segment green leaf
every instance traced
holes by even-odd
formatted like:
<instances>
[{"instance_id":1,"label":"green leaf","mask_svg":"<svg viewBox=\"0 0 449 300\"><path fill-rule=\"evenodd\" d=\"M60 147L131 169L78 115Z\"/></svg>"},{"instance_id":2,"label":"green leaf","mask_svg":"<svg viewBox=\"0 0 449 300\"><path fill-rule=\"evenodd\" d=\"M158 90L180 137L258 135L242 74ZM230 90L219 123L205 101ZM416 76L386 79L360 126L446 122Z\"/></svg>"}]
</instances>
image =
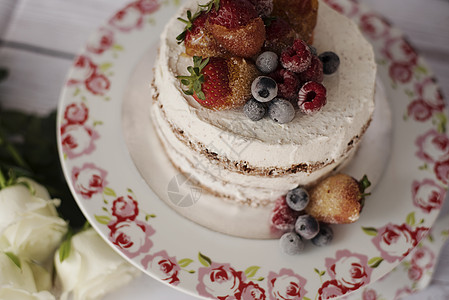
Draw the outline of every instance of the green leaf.
<instances>
[{"instance_id":1,"label":"green leaf","mask_svg":"<svg viewBox=\"0 0 449 300\"><path fill-rule=\"evenodd\" d=\"M198 258L200 263L206 267L212 266L211 265L212 262L210 258L204 255L200 252L199 251Z\"/></svg>"},{"instance_id":2,"label":"green leaf","mask_svg":"<svg viewBox=\"0 0 449 300\"><path fill-rule=\"evenodd\" d=\"M301 299L306 300L311 300L311 299L307 297L304 297Z\"/></svg>"},{"instance_id":3,"label":"green leaf","mask_svg":"<svg viewBox=\"0 0 449 300\"><path fill-rule=\"evenodd\" d=\"M147 221L151 218L156 218L156 215L154 214L146 214L145 219Z\"/></svg>"},{"instance_id":4,"label":"green leaf","mask_svg":"<svg viewBox=\"0 0 449 300\"><path fill-rule=\"evenodd\" d=\"M244 272L247 278L250 278L255 276L257 272L260 268L259 266L251 266L247 268Z\"/></svg>"},{"instance_id":5,"label":"green leaf","mask_svg":"<svg viewBox=\"0 0 449 300\"><path fill-rule=\"evenodd\" d=\"M100 70L104 73L105 72L113 66L113 64L109 62L104 63L99 65Z\"/></svg>"},{"instance_id":6,"label":"green leaf","mask_svg":"<svg viewBox=\"0 0 449 300\"><path fill-rule=\"evenodd\" d=\"M377 230L376 228L372 227L362 227L362 230L368 235L373 236L377 236L378 231Z\"/></svg>"},{"instance_id":7,"label":"green leaf","mask_svg":"<svg viewBox=\"0 0 449 300\"><path fill-rule=\"evenodd\" d=\"M415 72L420 73L425 75L429 73L428 72L427 68L425 68L425 67L421 65L417 65L415 68Z\"/></svg>"},{"instance_id":8,"label":"green leaf","mask_svg":"<svg viewBox=\"0 0 449 300\"><path fill-rule=\"evenodd\" d=\"M182 268L184 268L191 264L193 261L192 259L186 258L184 259L182 259L178 261L178 265Z\"/></svg>"},{"instance_id":9,"label":"green leaf","mask_svg":"<svg viewBox=\"0 0 449 300\"><path fill-rule=\"evenodd\" d=\"M4 252L7 257L10 258L11 261L20 269L21 269L21 265L20 258L13 253L11 252Z\"/></svg>"},{"instance_id":10,"label":"green leaf","mask_svg":"<svg viewBox=\"0 0 449 300\"><path fill-rule=\"evenodd\" d=\"M406 218L406 223L411 226L414 226L416 223L415 216L415 212L412 212L408 214Z\"/></svg>"},{"instance_id":11,"label":"green leaf","mask_svg":"<svg viewBox=\"0 0 449 300\"><path fill-rule=\"evenodd\" d=\"M124 47L118 44L114 44L112 48L113 49L119 51L123 51L124 49Z\"/></svg>"},{"instance_id":12,"label":"green leaf","mask_svg":"<svg viewBox=\"0 0 449 300\"><path fill-rule=\"evenodd\" d=\"M195 270L189 270L188 273L193 274L195 273Z\"/></svg>"},{"instance_id":13,"label":"green leaf","mask_svg":"<svg viewBox=\"0 0 449 300\"><path fill-rule=\"evenodd\" d=\"M71 230L69 228L69 231L68 231L65 239L61 244L58 251L59 257L60 262L62 262L67 258L69 257L71 250L71 241L73 234Z\"/></svg>"},{"instance_id":14,"label":"green leaf","mask_svg":"<svg viewBox=\"0 0 449 300\"><path fill-rule=\"evenodd\" d=\"M109 224L110 220L111 220L109 216L101 216L95 215L95 218L98 223L105 225Z\"/></svg>"},{"instance_id":15,"label":"green leaf","mask_svg":"<svg viewBox=\"0 0 449 300\"><path fill-rule=\"evenodd\" d=\"M262 281L266 278L262 277L259 277L255 280L260 281Z\"/></svg>"},{"instance_id":16,"label":"green leaf","mask_svg":"<svg viewBox=\"0 0 449 300\"><path fill-rule=\"evenodd\" d=\"M105 187L103 191L103 194L114 197L118 197L117 196L114 190L108 187Z\"/></svg>"},{"instance_id":17,"label":"green leaf","mask_svg":"<svg viewBox=\"0 0 449 300\"><path fill-rule=\"evenodd\" d=\"M368 261L368 265L372 268L376 268L381 264L384 259L381 257L374 257L372 258Z\"/></svg>"}]
</instances>

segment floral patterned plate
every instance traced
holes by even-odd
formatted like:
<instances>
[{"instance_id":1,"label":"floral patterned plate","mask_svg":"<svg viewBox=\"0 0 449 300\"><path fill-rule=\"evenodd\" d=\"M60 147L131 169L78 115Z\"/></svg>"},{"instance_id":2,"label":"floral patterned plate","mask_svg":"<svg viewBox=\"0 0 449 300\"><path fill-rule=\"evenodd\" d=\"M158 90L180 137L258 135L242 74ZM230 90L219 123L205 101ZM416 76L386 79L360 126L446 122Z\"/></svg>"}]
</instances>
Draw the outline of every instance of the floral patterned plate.
<instances>
[{"instance_id":1,"label":"floral patterned plate","mask_svg":"<svg viewBox=\"0 0 449 300\"><path fill-rule=\"evenodd\" d=\"M276 240L251 240L232 237L210 231L181 217L165 205L141 178L127 150L122 127L123 99L131 75L145 54L157 52L158 37L167 19L175 13L178 5L177 1L138 0L130 3L111 17L92 37L75 61L63 90L58 111L58 143L63 168L72 192L86 217L96 229L115 249L136 266L155 278L196 296L215 299L324 299L349 294L376 281L392 271L419 244L433 225L443 203L449 179L449 138L445 133L447 120L442 96L427 66L397 29L362 5L350 0L326 0L328 4L356 21L375 49L379 75L390 100L393 114L393 139L390 160L382 178L365 206L363 218L354 224L339 226L332 246L309 249L299 257L288 257L280 253ZM154 172L164 172L155 168Z\"/></svg>"}]
</instances>

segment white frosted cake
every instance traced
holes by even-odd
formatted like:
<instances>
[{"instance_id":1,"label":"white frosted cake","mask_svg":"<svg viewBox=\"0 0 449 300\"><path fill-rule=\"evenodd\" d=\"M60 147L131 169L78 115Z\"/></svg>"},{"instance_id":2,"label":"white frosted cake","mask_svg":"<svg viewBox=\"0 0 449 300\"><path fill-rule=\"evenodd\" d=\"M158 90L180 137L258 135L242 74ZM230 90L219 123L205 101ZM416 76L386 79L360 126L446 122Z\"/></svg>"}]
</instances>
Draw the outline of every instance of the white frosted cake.
<instances>
[{"instance_id":1,"label":"white frosted cake","mask_svg":"<svg viewBox=\"0 0 449 300\"><path fill-rule=\"evenodd\" d=\"M327 103L317 114L307 115L297 111L293 121L281 125L266 117L257 121L250 120L243 113L242 107L217 111L203 107L191 96L186 95L177 76L187 74L187 67L192 64L192 57L186 54L184 44L178 44L176 38L186 25L176 19L185 16L187 9L195 11L198 2L194 1L186 4L167 24L161 36L159 54L154 68L153 97L151 112L155 128L168 157L178 170L191 175L190 179L195 181L205 190L226 201L234 202L238 205L266 206L271 204L280 196L299 185L309 186L341 166L351 158L370 123L374 109L374 97L376 69L372 47L364 38L354 23L331 9L325 3L320 3L313 44L319 53L328 50L338 53L341 63L337 73L324 77L323 83L327 91Z\"/></svg>"}]
</instances>

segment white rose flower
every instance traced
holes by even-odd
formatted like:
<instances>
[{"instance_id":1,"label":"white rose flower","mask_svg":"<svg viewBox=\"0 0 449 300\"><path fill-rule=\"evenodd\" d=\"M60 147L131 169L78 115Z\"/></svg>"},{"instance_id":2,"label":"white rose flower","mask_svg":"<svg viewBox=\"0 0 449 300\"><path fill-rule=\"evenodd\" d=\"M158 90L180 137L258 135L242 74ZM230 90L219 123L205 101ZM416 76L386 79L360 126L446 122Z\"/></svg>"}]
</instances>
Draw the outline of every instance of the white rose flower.
<instances>
[{"instance_id":1,"label":"white rose flower","mask_svg":"<svg viewBox=\"0 0 449 300\"><path fill-rule=\"evenodd\" d=\"M61 242L67 231L67 222L58 217L50 217L32 213L28 213L17 221L5 228L0 236L0 249L13 253L22 258L33 260L44 264L49 258L53 256L53 253Z\"/></svg>"},{"instance_id":2,"label":"white rose flower","mask_svg":"<svg viewBox=\"0 0 449 300\"><path fill-rule=\"evenodd\" d=\"M59 204L59 200L51 200L47 190L44 187L29 179L21 178L18 184L0 190L0 250L7 252L11 252L22 258L32 260L43 263L53 256L53 251L57 248L67 231L67 223L59 217L56 208ZM26 183L28 187L24 185L19 183Z\"/></svg>"},{"instance_id":3,"label":"white rose flower","mask_svg":"<svg viewBox=\"0 0 449 300\"><path fill-rule=\"evenodd\" d=\"M47 291L43 291L46 289L50 289L51 283L50 274L46 270L39 266L19 258L17 258L20 263L20 269L4 252L0 252L0 299L3 300L19 299L24 300L55 300L55 297Z\"/></svg>"},{"instance_id":4,"label":"white rose flower","mask_svg":"<svg viewBox=\"0 0 449 300\"><path fill-rule=\"evenodd\" d=\"M20 178L17 182L27 184L34 192L34 194L30 192L29 188L22 184L18 184L4 188L5 189L0 190L0 233L8 226L20 218L28 213L32 213L33 212L41 215L50 216L58 216L56 208L59 204L59 200L51 200L47 190L41 185L30 179Z\"/></svg>"},{"instance_id":5,"label":"white rose flower","mask_svg":"<svg viewBox=\"0 0 449 300\"><path fill-rule=\"evenodd\" d=\"M74 300L91 300L100 299L106 294L127 284L141 272L127 262L120 256L91 228L73 236L71 243L71 248L69 256L60 263L59 253L56 253L54 261L57 274L57 280L62 289L62 293L61 300L67 299L71 294Z\"/></svg>"}]
</instances>

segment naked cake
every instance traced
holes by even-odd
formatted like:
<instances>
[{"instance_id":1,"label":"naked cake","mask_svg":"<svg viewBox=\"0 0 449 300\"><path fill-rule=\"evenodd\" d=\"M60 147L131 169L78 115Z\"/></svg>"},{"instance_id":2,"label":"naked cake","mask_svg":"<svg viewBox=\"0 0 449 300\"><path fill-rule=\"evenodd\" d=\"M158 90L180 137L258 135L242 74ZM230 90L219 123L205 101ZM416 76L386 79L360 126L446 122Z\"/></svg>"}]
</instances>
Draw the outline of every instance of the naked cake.
<instances>
[{"instance_id":1,"label":"naked cake","mask_svg":"<svg viewBox=\"0 0 449 300\"><path fill-rule=\"evenodd\" d=\"M185 23L194 17L202 17L204 9L214 12L216 1L204 2L188 1L167 24L161 36L159 52L154 69L153 91L151 109L151 119L164 150L174 166L210 194L236 206L259 207L272 207L276 200L298 186L311 186L341 167L351 159L370 123L374 109L374 100L376 69L372 47L364 38L355 24L323 3L311 8L315 13L315 21L308 21L307 25L313 29L295 30L288 34L292 41L268 39L267 18L269 23L274 13L284 18L296 29L294 21L282 15L283 0L274 0L274 8L269 5L270 1L259 1L265 3L258 11L259 16L248 25L250 32L243 40L260 35L260 21L264 29L264 42L260 45L246 45L235 54L228 50L226 43L236 44L235 37L217 39L208 32L200 32L201 37L214 41L205 47L200 43L193 45L180 41L179 37L187 28ZM276 78L261 71L256 64L257 57L267 49L281 57L284 50L299 39L309 46L310 52L322 53L328 50L338 54L340 65L337 72L331 75L318 76L326 92L326 102L315 111L308 111L296 100L287 99L294 109L292 116L285 122L281 122L268 113L256 121L248 117L244 108L249 101L263 102L251 99L251 82L259 76ZM182 80L215 61L226 61L230 70L227 76L237 78L228 90L239 97L228 101L227 94L212 104L202 98L198 89L186 93L189 82ZM303 81L294 94L301 94ZM273 101L263 105L269 111ZM205 23L211 27L213 22L206 18ZM282 61L273 74L282 69ZM254 4L258 1L238 0ZM209 92L203 87L203 93Z\"/></svg>"}]
</instances>

